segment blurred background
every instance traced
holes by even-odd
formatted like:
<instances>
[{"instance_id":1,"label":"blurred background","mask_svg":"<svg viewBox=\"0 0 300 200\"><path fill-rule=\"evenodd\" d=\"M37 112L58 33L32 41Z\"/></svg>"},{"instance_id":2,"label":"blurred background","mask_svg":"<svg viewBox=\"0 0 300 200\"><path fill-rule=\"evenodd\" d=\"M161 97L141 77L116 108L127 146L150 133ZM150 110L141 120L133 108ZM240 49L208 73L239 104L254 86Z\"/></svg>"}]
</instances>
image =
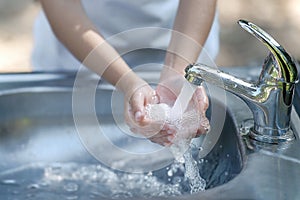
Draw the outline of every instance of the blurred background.
<instances>
[{"instance_id":1,"label":"blurred background","mask_svg":"<svg viewBox=\"0 0 300 200\"><path fill-rule=\"evenodd\" d=\"M300 32L300 0L249 0L245 1L237 0L219 0L218 5L219 19L221 27L220 40L220 51L216 63L220 66L254 66L261 65L268 52L266 48L252 36L239 27L236 22L240 19L245 19L253 22L261 27L274 37L289 53L299 60L300 58L300 42L299 38ZM41 8L38 2L34 0L0 0L0 72L26 72L31 70L30 56L33 44L32 31L34 20Z\"/></svg>"}]
</instances>

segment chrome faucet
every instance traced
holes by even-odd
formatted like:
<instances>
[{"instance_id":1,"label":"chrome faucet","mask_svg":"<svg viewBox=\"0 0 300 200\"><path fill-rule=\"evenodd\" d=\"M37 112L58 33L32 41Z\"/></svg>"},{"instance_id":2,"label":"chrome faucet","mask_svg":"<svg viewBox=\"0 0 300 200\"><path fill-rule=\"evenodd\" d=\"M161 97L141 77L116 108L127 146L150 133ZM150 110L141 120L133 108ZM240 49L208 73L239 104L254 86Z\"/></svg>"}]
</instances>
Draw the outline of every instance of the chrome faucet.
<instances>
[{"instance_id":1,"label":"chrome faucet","mask_svg":"<svg viewBox=\"0 0 300 200\"><path fill-rule=\"evenodd\" d=\"M190 65L184 70L186 71L185 78L190 82L196 85L200 85L204 81L224 89L238 96L246 102L253 114L254 124L250 131L249 136L254 139L262 142L273 143L277 144L281 142L291 141L295 138L290 126L290 117L295 85L298 81L296 64L288 53L268 34L263 30L254 24L240 19L238 22L241 27L253 35L265 45L267 46L270 52L264 62L260 76L256 83L250 83L211 67L201 64L196 64Z\"/></svg>"}]
</instances>

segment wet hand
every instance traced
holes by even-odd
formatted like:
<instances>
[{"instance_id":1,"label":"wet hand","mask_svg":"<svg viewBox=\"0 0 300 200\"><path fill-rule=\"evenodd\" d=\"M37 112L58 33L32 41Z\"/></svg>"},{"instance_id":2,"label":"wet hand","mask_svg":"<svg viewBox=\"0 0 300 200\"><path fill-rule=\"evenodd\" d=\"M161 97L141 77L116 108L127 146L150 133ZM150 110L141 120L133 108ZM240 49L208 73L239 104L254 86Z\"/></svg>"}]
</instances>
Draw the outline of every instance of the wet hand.
<instances>
[{"instance_id":1,"label":"wet hand","mask_svg":"<svg viewBox=\"0 0 300 200\"><path fill-rule=\"evenodd\" d=\"M189 130L189 135L185 137L197 137L201 135L206 133L209 129L209 122L205 114L206 110L208 109L209 103L205 90L203 86L197 86L195 91L183 116L180 117L186 118L186 113L193 113L194 117L192 118L196 118L199 120L192 120L192 124L197 126L191 126L187 123L185 128ZM164 103L169 105L171 107L173 106L182 88L185 81L186 81L182 75L178 74L171 76L164 76L168 78L166 78L161 80L161 83L158 85L156 90L160 100L160 103ZM176 133L178 130L170 125L171 130ZM193 110L195 112L189 112Z\"/></svg>"},{"instance_id":2,"label":"wet hand","mask_svg":"<svg viewBox=\"0 0 300 200\"><path fill-rule=\"evenodd\" d=\"M162 145L171 145L170 141L174 136L174 131L170 130L164 121L155 121L150 119L146 117L146 106L149 104L155 104L159 103L159 99L155 90L150 87L147 83L145 83L138 86L139 87L135 86L133 90L129 90L129 92L125 96L125 103L124 101L125 107L124 114L125 120L130 129L133 133L141 135L147 138L153 142Z\"/></svg>"}]
</instances>

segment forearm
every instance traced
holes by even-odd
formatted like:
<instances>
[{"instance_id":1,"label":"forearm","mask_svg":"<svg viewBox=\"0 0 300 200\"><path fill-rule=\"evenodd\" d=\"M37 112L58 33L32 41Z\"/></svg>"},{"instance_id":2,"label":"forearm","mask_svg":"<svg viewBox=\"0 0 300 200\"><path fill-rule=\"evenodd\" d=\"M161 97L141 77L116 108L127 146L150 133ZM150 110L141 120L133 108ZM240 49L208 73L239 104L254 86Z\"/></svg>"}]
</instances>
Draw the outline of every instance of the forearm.
<instances>
[{"instance_id":1,"label":"forearm","mask_svg":"<svg viewBox=\"0 0 300 200\"><path fill-rule=\"evenodd\" d=\"M208 36L214 19L216 6L216 0L181 0L178 9L173 29L173 31L165 62L166 66L171 68L182 74L184 73L184 69L188 64L196 62Z\"/></svg>"},{"instance_id":2,"label":"forearm","mask_svg":"<svg viewBox=\"0 0 300 200\"><path fill-rule=\"evenodd\" d=\"M126 86L136 81L141 81L131 70L113 47L107 43L103 37L98 32L91 21L87 17L83 8L80 0L40 0L43 8L50 23L53 31L58 39L68 48L71 53L87 67L101 76L113 85L117 84L126 73L128 78L121 81L128 83L126 84L118 84L121 90L125 91L127 90Z\"/></svg>"}]
</instances>

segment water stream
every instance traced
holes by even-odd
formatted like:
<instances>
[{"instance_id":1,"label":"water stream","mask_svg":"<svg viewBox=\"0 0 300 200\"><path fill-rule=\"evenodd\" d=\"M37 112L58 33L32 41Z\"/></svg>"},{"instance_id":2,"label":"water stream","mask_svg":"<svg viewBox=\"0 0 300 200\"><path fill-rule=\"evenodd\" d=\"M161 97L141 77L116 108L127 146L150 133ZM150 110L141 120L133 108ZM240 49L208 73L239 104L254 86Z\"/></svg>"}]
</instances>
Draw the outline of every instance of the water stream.
<instances>
[{"instance_id":1,"label":"water stream","mask_svg":"<svg viewBox=\"0 0 300 200\"><path fill-rule=\"evenodd\" d=\"M171 110L171 115L173 118L174 119L181 119L188 106L191 99L197 87L197 86L184 82L183 86L180 93L175 102Z\"/></svg>"},{"instance_id":2,"label":"water stream","mask_svg":"<svg viewBox=\"0 0 300 200\"><path fill-rule=\"evenodd\" d=\"M176 161L185 164L185 177L189 180L190 188L191 188L190 192L193 193L205 190L206 184L205 180L200 176L198 168L196 162L192 156L190 144L201 122L201 117L194 108L186 110L188 107L197 86L193 86L189 83L185 82L179 95L172 108L171 108L165 104L159 104L149 105L147 109L148 117L154 120L162 120L171 125L176 127L177 133L173 140L173 144L170 146L170 150L173 154Z\"/></svg>"},{"instance_id":3,"label":"water stream","mask_svg":"<svg viewBox=\"0 0 300 200\"><path fill-rule=\"evenodd\" d=\"M205 180L200 176L199 170L195 160L192 156L191 148L190 147L191 137L188 137L184 134L187 124L184 123L185 120L191 126L196 126L196 130L198 125L198 120L198 115L192 111L192 114L184 115L189 104L195 91L197 86L184 82L182 89L175 103L171 110L171 115L178 119L181 119L181 122L177 125L179 130L178 131L177 141L175 137L175 148L171 146L171 150L174 155L183 155L185 166L185 176L189 181L191 191L189 192L193 193L205 190L206 184ZM185 134L190 134L189 132ZM193 118L193 114L195 114Z\"/></svg>"}]
</instances>

